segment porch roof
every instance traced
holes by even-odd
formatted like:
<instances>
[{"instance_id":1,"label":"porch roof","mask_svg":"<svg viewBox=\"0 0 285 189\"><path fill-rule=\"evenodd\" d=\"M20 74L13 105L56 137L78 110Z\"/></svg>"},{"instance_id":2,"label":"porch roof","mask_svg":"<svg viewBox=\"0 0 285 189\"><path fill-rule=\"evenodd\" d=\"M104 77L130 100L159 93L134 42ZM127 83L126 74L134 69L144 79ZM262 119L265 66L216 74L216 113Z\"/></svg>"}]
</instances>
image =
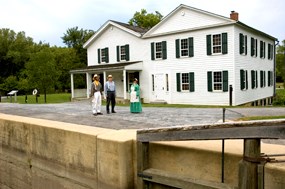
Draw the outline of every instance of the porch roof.
<instances>
[{"instance_id":1,"label":"porch roof","mask_svg":"<svg viewBox=\"0 0 285 189\"><path fill-rule=\"evenodd\" d=\"M82 69L70 70L70 73L73 74L89 73L101 71L120 70L134 70L138 71L142 70L142 61L132 61L134 62L118 63L109 63L92 66L87 66L87 67Z\"/></svg>"}]
</instances>

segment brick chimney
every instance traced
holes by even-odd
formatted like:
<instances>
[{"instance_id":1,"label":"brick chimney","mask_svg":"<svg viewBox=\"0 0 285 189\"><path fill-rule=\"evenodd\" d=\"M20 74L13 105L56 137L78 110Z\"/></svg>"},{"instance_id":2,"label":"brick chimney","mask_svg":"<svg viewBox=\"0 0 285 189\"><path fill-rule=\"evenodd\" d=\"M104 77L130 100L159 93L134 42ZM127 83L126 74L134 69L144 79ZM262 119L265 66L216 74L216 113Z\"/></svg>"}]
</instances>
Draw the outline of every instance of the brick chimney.
<instances>
[{"instance_id":1,"label":"brick chimney","mask_svg":"<svg viewBox=\"0 0 285 189\"><path fill-rule=\"evenodd\" d=\"M238 21L239 19L238 20L239 14L237 12L233 11L231 11L230 18L233 20Z\"/></svg>"}]
</instances>

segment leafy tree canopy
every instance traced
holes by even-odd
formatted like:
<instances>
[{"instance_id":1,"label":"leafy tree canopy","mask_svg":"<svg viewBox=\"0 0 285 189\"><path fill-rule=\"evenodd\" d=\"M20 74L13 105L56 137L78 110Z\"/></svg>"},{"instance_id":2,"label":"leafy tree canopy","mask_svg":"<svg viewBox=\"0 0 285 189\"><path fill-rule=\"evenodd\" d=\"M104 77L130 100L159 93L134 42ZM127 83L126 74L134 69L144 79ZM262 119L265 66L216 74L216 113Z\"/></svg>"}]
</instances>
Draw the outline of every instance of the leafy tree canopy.
<instances>
[{"instance_id":1,"label":"leafy tree canopy","mask_svg":"<svg viewBox=\"0 0 285 189\"><path fill-rule=\"evenodd\" d=\"M79 29L77 26L72 28L67 29L67 30L63 37L61 37L64 43L70 48L74 48L79 58L80 63L85 63L83 64L87 65L87 50L85 49L83 49L83 44L95 33L93 30L89 30Z\"/></svg>"},{"instance_id":2,"label":"leafy tree canopy","mask_svg":"<svg viewBox=\"0 0 285 189\"><path fill-rule=\"evenodd\" d=\"M282 44L281 44L277 46L276 63L276 78L277 82L284 82L284 86L285 84L285 39L284 41L283 39Z\"/></svg>"},{"instance_id":3,"label":"leafy tree canopy","mask_svg":"<svg viewBox=\"0 0 285 189\"><path fill-rule=\"evenodd\" d=\"M156 25L156 24L160 22L163 16L157 11L156 10L154 15L154 13L147 13L146 9L142 9L141 12L136 12L133 17L133 18L130 19L128 23L131 25L136 26L138 26L142 28L149 29Z\"/></svg>"}]
</instances>

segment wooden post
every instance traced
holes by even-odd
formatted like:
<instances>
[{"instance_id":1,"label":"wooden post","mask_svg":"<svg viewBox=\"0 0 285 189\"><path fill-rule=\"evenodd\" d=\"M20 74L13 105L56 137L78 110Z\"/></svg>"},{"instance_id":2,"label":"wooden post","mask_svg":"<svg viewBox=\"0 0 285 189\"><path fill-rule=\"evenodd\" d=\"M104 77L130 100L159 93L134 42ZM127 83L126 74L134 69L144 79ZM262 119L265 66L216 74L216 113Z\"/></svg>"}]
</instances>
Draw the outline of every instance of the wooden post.
<instances>
[{"instance_id":1,"label":"wooden post","mask_svg":"<svg viewBox=\"0 0 285 189\"><path fill-rule=\"evenodd\" d=\"M239 166L239 189L257 189L258 187L258 166L259 162L258 158L260 158L260 139L244 139L244 159L240 161Z\"/></svg>"},{"instance_id":2,"label":"wooden post","mask_svg":"<svg viewBox=\"0 0 285 189\"><path fill-rule=\"evenodd\" d=\"M143 180L143 171L149 168L149 142L142 142L138 141L137 144L137 168L138 172L137 185L137 189L144 189L148 188L147 185L146 181Z\"/></svg>"}]
</instances>

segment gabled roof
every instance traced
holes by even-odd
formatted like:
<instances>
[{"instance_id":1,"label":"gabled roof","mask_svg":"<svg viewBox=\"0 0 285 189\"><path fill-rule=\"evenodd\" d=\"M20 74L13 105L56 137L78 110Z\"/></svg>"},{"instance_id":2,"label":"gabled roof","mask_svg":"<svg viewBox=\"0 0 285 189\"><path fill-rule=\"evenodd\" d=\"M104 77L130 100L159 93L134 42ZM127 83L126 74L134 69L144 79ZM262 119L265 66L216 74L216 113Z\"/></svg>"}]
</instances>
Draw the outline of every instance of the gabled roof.
<instances>
[{"instance_id":1,"label":"gabled roof","mask_svg":"<svg viewBox=\"0 0 285 189\"><path fill-rule=\"evenodd\" d=\"M124 27L132 30L139 33L144 34L150 29L145 29L137 26L133 26L129 24L124 23L112 20L111 21L120 25Z\"/></svg>"},{"instance_id":2,"label":"gabled roof","mask_svg":"<svg viewBox=\"0 0 285 189\"><path fill-rule=\"evenodd\" d=\"M274 40L276 40L278 39L261 31L251 27L239 21L236 21L224 16L213 13L199 9L189 6L182 4L180 5L161 20L158 24L153 27L142 36L142 38L145 38L158 36L170 34L187 31L203 29L213 27L217 27L227 25L233 25L231 24L237 25L244 28L268 37ZM183 30L176 30L172 32L167 33L163 33L156 35L152 35L152 32L159 28L160 27L166 22L175 14L183 8L197 12L203 14L220 19L224 21L223 23L214 25L209 25L204 27L196 28L191 28Z\"/></svg>"},{"instance_id":3,"label":"gabled roof","mask_svg":"<svg viewBox=\"0 0 285 189\"><path fill-rule=\"evenodd\" d=\"M100 27L98 31L92 36L91 36L83 46L83 48L87 48L93 43L95 39L101 35L109 26L114 26L120 29L137 37L141 37L147 30L139 27L137 26L131 26L131 25L119 22L118 21L108 20L104 25Z\"/></svg>"},{"instance_id":4,"label":"gabled roof","mask_svg":"<svg viewBox=\"0 0 285 189\"><path fill-rule=\"evenodd\" d=\"M221 20L221 24L216 24L220 26L222 25L233 24L237 22L227 17L216 14L206 11L189 6L182 4L180 5L161 20L158 24L151 28L148 32L144 34L143 38L151 37L153 32L159 28L159 27L163 26L165 22L169 21L173 16L174 15L178 13L181 9L186 9L206 15ZM184 30L189 30L207 28L211 26L207 25L206 26L199 28L188 28ZM176 30L175 32L180 32ZM163 35L164 33L160 34ZM213 26L215 26L214 24ZM173 33L172 31L171 33Z\"/></svg>"}]
</instances>

